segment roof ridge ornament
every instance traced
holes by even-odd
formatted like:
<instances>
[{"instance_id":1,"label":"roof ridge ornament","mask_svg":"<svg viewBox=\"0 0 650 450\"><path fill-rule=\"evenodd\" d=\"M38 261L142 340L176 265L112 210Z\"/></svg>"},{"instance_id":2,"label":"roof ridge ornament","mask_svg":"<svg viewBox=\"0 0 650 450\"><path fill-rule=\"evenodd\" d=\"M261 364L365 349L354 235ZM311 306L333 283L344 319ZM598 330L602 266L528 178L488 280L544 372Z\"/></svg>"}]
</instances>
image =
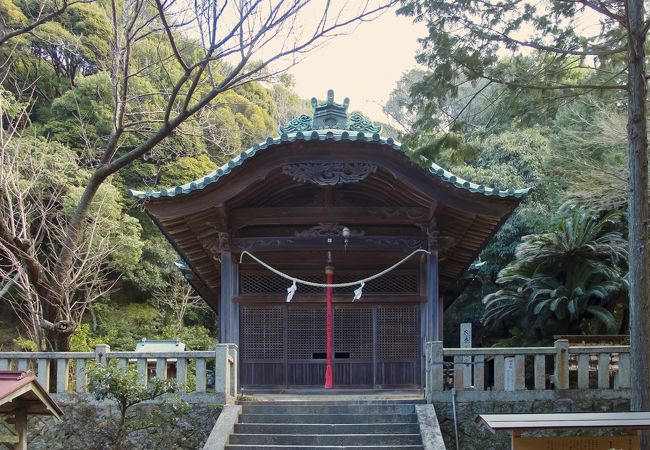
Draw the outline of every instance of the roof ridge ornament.
<instances>
[{"instance_id":1,"label":"roof ridge ornament","mask_svg":"<svg viewBox=\"0 0 650 450\"><path fill-rule=\"evenodd\" d=\"M334 102L334 92L331 88L327 93L327 100L324 102L320 102L313 96L311 103L313 112L311 118L308 114L303 114L293 119L285 126L280 128L280 134L286 134L318 130L341 130L361 132L367 132L373 134L380 133L381 127L374 124L371 119L356 111L349 116L348 109L351 100L346 97L342 104Z\"/></svg>"}]
</instances>

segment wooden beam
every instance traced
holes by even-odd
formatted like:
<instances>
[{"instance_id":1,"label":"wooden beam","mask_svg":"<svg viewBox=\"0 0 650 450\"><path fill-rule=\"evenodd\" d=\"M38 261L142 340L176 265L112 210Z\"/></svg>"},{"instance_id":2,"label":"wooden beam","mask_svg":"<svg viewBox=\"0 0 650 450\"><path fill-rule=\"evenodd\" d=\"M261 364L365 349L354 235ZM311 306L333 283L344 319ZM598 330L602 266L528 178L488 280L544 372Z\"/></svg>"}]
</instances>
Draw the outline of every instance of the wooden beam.
<instances>
[{"instance_id":1,"label":"wooden beam","mask_svg":"<svg viewBox=\"0 0 650 450\"><path fill-rule=\"evenodd\" d=\"M346 248L350 250L392 250L408 252L422 248L427 248L428 242L427 237L409 236L368 236L352 237L348 239L347 247L343 237L314 237L282 236L275 237L234 238L230 240L232 250L235 252L244 250L257 252L282 250L289 251L321 250L325 249L340 250Z\"/></svg>"},{"instance_id":2,"label":"wooden beam","mask_svg":"<svg viewBox=\"0 0 650 450\"><path fill-rule=\"evenodd\" d=\"M285 225L331 223L340 223L346 225L355 223L372 224L427 224L432 214L428 208L416 207L278 207L276 208L243 208L235 209L230 212L230 225L233 230L237 230L247 226L264 225Z\"/></svg>"}]
</instances>

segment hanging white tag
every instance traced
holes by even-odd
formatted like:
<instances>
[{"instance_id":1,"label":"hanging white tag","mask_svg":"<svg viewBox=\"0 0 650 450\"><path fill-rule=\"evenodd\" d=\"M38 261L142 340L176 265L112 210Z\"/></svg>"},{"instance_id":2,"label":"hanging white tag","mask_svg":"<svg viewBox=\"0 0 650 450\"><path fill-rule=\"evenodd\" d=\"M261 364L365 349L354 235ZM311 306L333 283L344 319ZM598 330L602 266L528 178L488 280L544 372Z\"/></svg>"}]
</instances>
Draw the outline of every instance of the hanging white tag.
<instances>
[{"instance_id":1,"label":"hanging white tag","mask_svg":"<svg viewBox=\"0 0 650 450\"><path fill-rule=\"evenodd\" d=\"M356 289L354 290L354 294L353 301L359 300L361 298L362 294L363 286L364 288L365 284L364 282L361 282L360 286Z\"/></svg>"},{"instance_id":2,"label":"hanging white tag","mask_svg":"<svg viewBox=\"0 0 650 450\"><path fill-rule=\"evenodd\" d=\"M287 297L286 302L290 302L292 299L294 295L297 290L296 280L293 280L293 284L288 288L287 289L288 294Z\"/></svg>"}]
</instances>

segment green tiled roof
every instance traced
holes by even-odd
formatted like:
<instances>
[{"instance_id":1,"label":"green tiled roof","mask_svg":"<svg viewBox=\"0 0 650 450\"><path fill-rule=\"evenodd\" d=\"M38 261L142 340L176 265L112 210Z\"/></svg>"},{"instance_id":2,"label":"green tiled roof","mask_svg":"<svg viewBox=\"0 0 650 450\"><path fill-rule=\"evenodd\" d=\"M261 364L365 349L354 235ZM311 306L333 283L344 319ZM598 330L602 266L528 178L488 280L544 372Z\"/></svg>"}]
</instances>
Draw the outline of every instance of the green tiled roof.
<instances>
[{"instance_id":1,"label":"green tiled roof","mask_svg":"<svg viewBox=\"0 0 650 450\"><path fill-rule=\"evenodd\" d=\"M203 178L177 187L155 191L141 191L129 190L127 195L139 200L164 197L173 197L188 194L196 190L200 190L226 176L233 170L260 152L267 151L275 146L298 141L325 141L374 142L398 152L404 153L399 142L390 137L382 137L379 133L381 129L360 113L346 114L350 99L345 99L343 104L338 104L333 101L333 91L329 90L327 102L321 103L312 98L313 116L301 115L280 129L281 135L275 138L269 137L263 142L256 144ZM510 190L501 190L476 184L461 178L432 163L429 170L432 175L458 188L488 196L509 197L519 198L527 195L530 189Z\"/></svg>"}]
</instances>

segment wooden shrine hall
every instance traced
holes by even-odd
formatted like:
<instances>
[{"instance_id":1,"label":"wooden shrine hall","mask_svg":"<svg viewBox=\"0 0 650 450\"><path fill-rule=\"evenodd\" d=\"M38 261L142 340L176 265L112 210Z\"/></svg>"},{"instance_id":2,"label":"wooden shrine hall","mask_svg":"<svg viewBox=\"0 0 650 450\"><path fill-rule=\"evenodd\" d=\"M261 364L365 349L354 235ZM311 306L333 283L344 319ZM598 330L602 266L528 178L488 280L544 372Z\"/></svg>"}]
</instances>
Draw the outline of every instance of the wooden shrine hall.
<instances>
[{"instance_id":1,"label":"wooden shrine hall","mask_svg":"<svg viewBox=\"0 0 650 450\"><path fill-rule=\"evenodd\" d=\"M499 190L465 181L434 164L424 169L408 158L394 139L380 136L380 128L359 113L348 114L349 99L335 103L332 90L324 103L312 98L313 116L302 115L280 129L280 135L254 146L203 178L179 187L153 192L128 192L138 199L182 257L187 280L217 313L220 342L239 344L240 384L245 387L323 387L328 357L326 287L298 284L290 302L287 294L293 279L326 284L326 265L333 283L352 283L375 275L403 260L401 265L370 281L331 289L330 353L334 387L388 387L421 386L424 342L442 339L443 309L459 294L466 271L496 231L526 195L528 190ZM359 289L360 299L352 300Z\"/></svg>"}]
</instances>

